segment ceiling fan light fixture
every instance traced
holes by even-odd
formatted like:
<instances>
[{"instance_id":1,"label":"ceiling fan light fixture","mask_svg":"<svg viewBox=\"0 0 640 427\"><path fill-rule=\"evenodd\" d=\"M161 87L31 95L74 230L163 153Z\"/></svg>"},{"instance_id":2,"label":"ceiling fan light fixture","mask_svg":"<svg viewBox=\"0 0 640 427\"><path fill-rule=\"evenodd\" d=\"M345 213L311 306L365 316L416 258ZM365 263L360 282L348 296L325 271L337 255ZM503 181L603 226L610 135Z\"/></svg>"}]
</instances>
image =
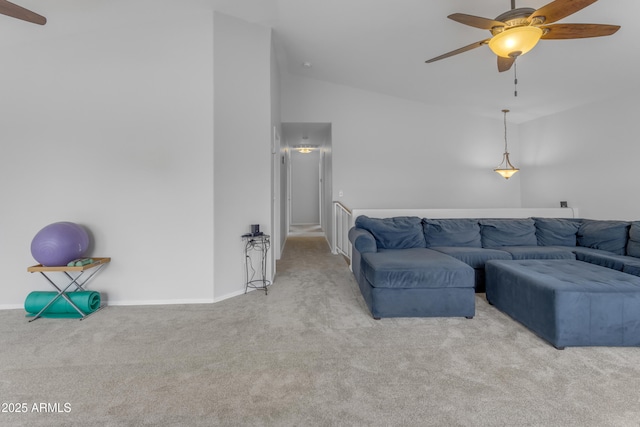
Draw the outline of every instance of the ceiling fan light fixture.
<instances>
[{"instance_id":1,"label":"ceiling fan light fixture","mask_svg":"<svg viewBox=\"0 0 640 427\"><path fill-rule=\"evenodd\" d=\"M511 58L523 55L535 47L543 34L543 30L535 26L519 26L517 27L508 28L492 37L488 44L491 50L498 56L506 58Z\"/></svg>"},{"instance_id":2,"label":"ceiling fan light fixture","mask_svg":"<svg viewBox=\"0 0 640 427\"><path fill-rule=\"evenodd\" d=\"M490 48L498 57L498 71L503 72L509 70L518 56L526 54L529 50L533 49L541 38L548 40L575 39L608 36L619 31L620 25L555 23L581 10L598 0L554 0L537 10L529 7L516 8L515 0L511 0L511 10L501 14L494 19L490 19L462 13L452 13L448 18L465 25L489 31L492 37L475 42L430 59L424 62L430 63L454 56L488 44Z\"/></svg>"}]
</instances>

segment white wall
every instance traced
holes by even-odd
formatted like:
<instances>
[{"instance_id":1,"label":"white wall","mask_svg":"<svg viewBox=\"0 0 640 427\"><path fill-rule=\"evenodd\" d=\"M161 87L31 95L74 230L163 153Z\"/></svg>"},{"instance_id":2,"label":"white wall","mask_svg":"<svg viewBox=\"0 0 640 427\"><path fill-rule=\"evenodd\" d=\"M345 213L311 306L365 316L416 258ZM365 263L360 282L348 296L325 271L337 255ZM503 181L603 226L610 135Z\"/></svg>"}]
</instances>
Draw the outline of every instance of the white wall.
<instances>
[{"instance_id":1,"label":"white wall","mask_svg":"<svg viewBox=\"0 0 640 427\"><path fill-rule=\"evenodd\" d=\"M455 208L520 207L520 173L507 181L491 170L500 163L504 146L502 113L496 110L496 120L485 119L415 102L282 73L282 122L332 122L333 197L349 207L370 208L396 207L413 208ZM518 165L520 159L517 132L510 131L509 146L514 164ZM337 197L340 190L345 194L341 199Z\"/></svg>"},{"instance_id":2,"label":"white wall","mask_svg":"<svg viewBox=\"0 0 640 427\"><path fill-rule=\"evenodd\" d=\"M89 228L94 238L93 256L109 256L114 259L94 280L89 288L100 290L111 304L213 301L213 160L213 14L185 7L182 12L157 10L150 16L142 12L117 28L98 28L78 34L67 34L3 48L2 93L0 100L0 127L2 131L0 163L0 198L3 205L0 226L0 271L4 272L0 293L0 308L21 307L29 291L53 289L38 275L26 273L27 266L35 264L30 252L30 242L39 229L50 223L63 220L77 222Z\"/></svg>"},{"instance_id":3,"label":"white wall","mask_svg":"<svg viewBox=\"0 0 640 427\"><path fill-rule=\"evenodd\" d=\"M249 232L251 224L260 224L261 231L271 234L271 142L272 128L271 95L271 34L268 28L252 24L217 12L214 16L215 79L215 146L214 153L215 253L214 257L215 297L216 301L240 294L244 291L244 263L242 234ZM273 251L270 251L268 266L272 265ZM269 277L274 272L269 268Z\"/></svg>"},{"instance_id":4,"label":"white wall","mask_svg":"<svg viewBox=\"0 0 640 427\"><path fill-rule=\"evenodd\" d=\"M320 153L317 149L309 153L303 154L293 149L291 156L291 225L312 224L320 224L320 184L319 180L320 172Z\"/></svg>"},{"instance_id":5,"label":"white wall","mask_svg":"<svg viewBox=\"0 0 640 427\"><path fill-rule=\"evenodd\" d=\"M331 129L330 125L325 136L325 141L321 148L321 167L323 168L322 175L323 182L322 183L321 189L324 206L321 207L322 210L321 225L332 249L334 245L333 238L334 231L333 228L333 202L334 198L332 190L333 176Z\"/></svg>"},{"instance_id":6,"label":"white wall","mask_svg":"<svg viewBox=\"0 0 640 427\"><path fill-rule=\"evenodd\" d=\"M272 176L271 185L271 208L272 212L271 217L272 268L275 275L276 264L276 260L280 259L283 247L283 235L286 236L286 229L281 226L281 217L285 215L282 209L282 200L286 192L281 192L282 170L281 154L280 154L282 143L282 133L280 115L280 81L278 64L276 58L275 47L273 37L271 40L270 67L271 126L272 124L271 140L271 172Z\"/></svg>"},{"instance_id":7,"label":"white wall","mask_svg":"<svg viewBox=\"0 0 640 427\"><path fill-rule=\"evenodd\" d=\"M279 163L280 167L279 176L280 181L279 186L280 201L279 206L280 217L279 218L279 227L280 231L279 240L280 253L277 255L279 259L284 248L288 232L289 214L288 202L289 198L288 191L288 182L290 159L290 150L283 144L281 144L279 152Z\"/></svg>"},{"instance_id":8,"label":"white wall","mask_svg":"<svg viewBox=\"0 0 640 427\"><path fill-rule=\"evenodd\" d=\"M524 207L545 206L559 206L559 201L568 201L569 205L579 208L580 216L587 218L635 220L640 219L640 199L636 196L640 173L638 166L640 147L635 127L638 119L637 99L640 94L636 91L614 98L606 102L584 106L520 125L520 137L523 162L521 175L523 202Z\"/></svg>"}]
</instances>

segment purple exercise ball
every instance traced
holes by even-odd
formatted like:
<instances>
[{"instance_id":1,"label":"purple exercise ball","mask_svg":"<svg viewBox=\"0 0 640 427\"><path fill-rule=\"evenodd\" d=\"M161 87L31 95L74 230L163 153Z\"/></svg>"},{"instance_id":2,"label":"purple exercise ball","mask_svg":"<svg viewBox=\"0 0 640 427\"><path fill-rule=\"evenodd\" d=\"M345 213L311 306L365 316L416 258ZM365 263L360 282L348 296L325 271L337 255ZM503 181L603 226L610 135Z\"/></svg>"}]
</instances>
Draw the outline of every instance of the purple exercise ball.
<instances>
[{"instance_id":1,"label":"purple exercise ball","mask_svg":"<svg viewBox=\"0 0 640 427\"><path fill-rule=\"evenodd\" d=\"M85 253L89 246L89 236L86 230L80 225L70 222L56 222L45 227L38 232L31 242L31 252L34 259L44 266L64 266L74 259L81 258Z\"/></svg>"}]
</instances>

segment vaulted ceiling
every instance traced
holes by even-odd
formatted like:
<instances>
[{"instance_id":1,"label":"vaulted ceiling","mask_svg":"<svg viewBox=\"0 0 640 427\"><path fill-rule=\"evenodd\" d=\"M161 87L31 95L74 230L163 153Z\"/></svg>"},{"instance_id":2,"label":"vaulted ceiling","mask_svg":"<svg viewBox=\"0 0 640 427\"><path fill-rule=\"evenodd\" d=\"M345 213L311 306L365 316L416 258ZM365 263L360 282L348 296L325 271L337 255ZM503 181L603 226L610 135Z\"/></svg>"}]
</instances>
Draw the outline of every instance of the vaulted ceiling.
<instances>
[{"instance_id":1,"label":"vaulted ceiling","mask_svg":"<svg viewBox=\"0 0 640 427\"><path fill-rule=\"evenodd\" d=\"M640 14L640 2L636 0L601 0L560 21L564 23L597 23L621 25L621 29L613 36L573 40L543 40L531 51L517 60L518 96L514 97L514 69L503 73L497 71L496 58L487 45L431 64L424 64L427 59L489 37L488 31L463 25L446 18L450 14L459 12L493 19L511 8L510 0L222 0L215 3L218 9L273 28L278 49L280 66L289 73L327 81L499 119L503 108L510 108L510 121L520 123L588 103L606 99L639 88L640 62L640 27L635 20ZM540 8L552 0L516 0L516 7ZM310 62L311 69L302 65Z\"/></svg>"},{"instance_id":2,"label":"vaulted ceiling","mask_svg":"<svg viewBox=\"0 0 640 427\"><path fill-rule=\"evenodd\" d=\"M96 28L113 28L134 23L142 18L151 19L187 9L202 9L204 14L213 9L258 24L273 28L280 68L283 72L336 83L443 107L499 119L503 108L510 108L510 121L519 123L588 103L614 98L619 94L640 89L640 51L638 44L640 29L635 17L640 17L640 0L601 0L560 21L570 23L600 23L621 25L621 29L613 36L575 40L543 40L531 51L517 60L518 96L514 98L514 70L502 73L497 72L496 57L486 46L427 65L425 60L490 36L488 31L470 27L447 19L447 15L458 12L492 18L510 9L510 0L168 0L15 0L20 4L47 17L49 21L44 28L0 15L0 47L13 43L37 43L39 38L90 31ZM552 0L516 0L516 7L540 8ZM302 66L307 61L312 67Z\"/></svg>"}]
</instances>

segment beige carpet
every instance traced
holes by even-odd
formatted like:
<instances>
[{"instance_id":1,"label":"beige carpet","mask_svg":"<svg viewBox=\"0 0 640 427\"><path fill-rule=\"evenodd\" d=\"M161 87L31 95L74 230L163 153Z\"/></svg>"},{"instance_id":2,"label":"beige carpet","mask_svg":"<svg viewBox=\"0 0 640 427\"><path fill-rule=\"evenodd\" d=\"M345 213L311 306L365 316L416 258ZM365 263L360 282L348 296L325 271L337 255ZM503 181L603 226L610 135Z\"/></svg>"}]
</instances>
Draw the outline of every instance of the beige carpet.
<instances>
[{"instance_id":1,"label":"beige carpet","mask_svg":"<svg viewBox=\"0 0 640 427\"><path fill-rule=\"evenodd\" d=\"M342 256L331 255L323 238L296 237L288 240L278 275L267 296L257 291L212 305L126 307L108 307L85 321L41 319L29 324L20 310L0 311L0 393L5 410L12 403L26 403L27 413L0 413L1 426L209 426L213 425L310 426L640 426L640 348L569 348L560 352L487 304L483 296L477 296L477 313L475 319L441 318L372 320ZM56 412L35 412L41 405Z\"/></svg>"}]
</instances>

